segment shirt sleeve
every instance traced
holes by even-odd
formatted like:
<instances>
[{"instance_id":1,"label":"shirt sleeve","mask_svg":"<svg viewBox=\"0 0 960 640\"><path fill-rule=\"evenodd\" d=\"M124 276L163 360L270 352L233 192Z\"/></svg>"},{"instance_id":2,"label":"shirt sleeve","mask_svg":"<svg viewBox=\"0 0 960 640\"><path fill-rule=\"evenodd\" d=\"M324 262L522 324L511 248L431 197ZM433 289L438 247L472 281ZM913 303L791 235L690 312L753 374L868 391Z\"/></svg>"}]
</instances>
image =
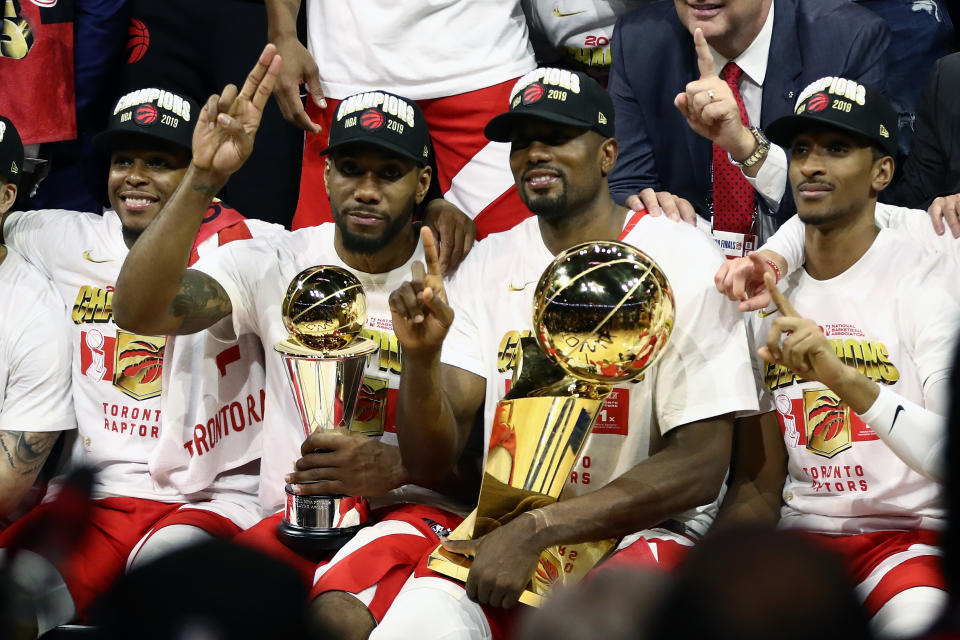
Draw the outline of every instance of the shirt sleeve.
<instances>
[{"instance_id":1,"label":"shirt sleeve","mask_svg":"<svg viewBox=\"0 0 960 640\"><path fill-rule=\"evenodd\" d=\"M805 248L805 234L804 225L796 214L784 223L781 227L760 249L774 252L782 256L787 261L787 272L781 275L782 278L797 270L803 263Z\"/></svg>"},{"instance_id":2,"label":"shirt sleeve","mask_svg":"<svg viewBox=\"0 0 960 640\"><path fill-rule=\"evenodd\" d=\"M229 319L225 318L207 329L216 338L225 341L235 341L237 337L246 333L258 333L258 319L256 311L256 289L263 276L265 266L275 262L274 253L266 238L229 243L209 253L196 262L191 269L201 272L217 281L224 290L230 300L232 311Z\"/></svg>"},{"instance_id":3,"label":"shirt sleeve","mask_svg":"<svg viewBox=\"0 0 960 640\"><path fill-rule=\"evenodd\" d=\"M745 177L764 200L770 210L774 212L778 210L785 191L788 180L788 164L786 154L782 147L771 143L767 155L756 176L752 178L744 173Z\"/></svg>"},{"instance_id":4,"label":"shirt sleeve","mask_svg":"<svg viewBox=\"0 0 960 640\"><path fill-rule=\"evenodd\" d=\"M488 373L484 365L479 342L479 334L476 323L477 311L476 298L482 297L482 288L478 288L474 274L479 272L479 254L472 261L470 255L453 277L445 283L448 301L454 312L454 320L443 343L441 363L456 367L486 378Z\"/></svg>"},{"instance_id":5,"label":"shirt sleeve","mask_svg":"<svg viewBox=\"0 0 960 640\"><path fill-rule=\"evenodd\" d=\"M43 432L68 430L76 427L76 418L72 401L71 380L71 349L70 334L63 324L63 309L51 288L48 295L38 296L33 313L26 317L19 331L5 331L5 346L8 376L5 382L2 405L0 409L0 430Z\"/></svg>"},{"instance_id":6,"label":"shirt sleeve","mask_svg":"<svg viewBox=\"0 0 960 640\"><path fill-rule=\"evenodd\" d=\"M675 294L676 322L656 374L657 419L663 433L675 427L729 413L757 411L757 396L743 318L736 305L715 290L712 277L723 261L717 249L708 245L691 247L683 269L674 269L668 276ZM698 259L691 259L695 252Z\"/></svg>"},{"instance_id":7,"label":"shirt sleeve","mask_svg":"<svg viewBox=\"0 0 960 640\"><path fill-rule=\"evenodd\" d=\"M48 242L43 242L43 238L50 238L47 227L51 217L63 213L58 211L48 210L39 210L35 211L23 211L11 212L3 222L3 239L5 244L13 248L49 279L51 275L46 267L49 263L47 252L52 245ZM56 249L62 248L58 241ZM58 238L63 236L57 234Z\"/></svg>"}]
</instances>

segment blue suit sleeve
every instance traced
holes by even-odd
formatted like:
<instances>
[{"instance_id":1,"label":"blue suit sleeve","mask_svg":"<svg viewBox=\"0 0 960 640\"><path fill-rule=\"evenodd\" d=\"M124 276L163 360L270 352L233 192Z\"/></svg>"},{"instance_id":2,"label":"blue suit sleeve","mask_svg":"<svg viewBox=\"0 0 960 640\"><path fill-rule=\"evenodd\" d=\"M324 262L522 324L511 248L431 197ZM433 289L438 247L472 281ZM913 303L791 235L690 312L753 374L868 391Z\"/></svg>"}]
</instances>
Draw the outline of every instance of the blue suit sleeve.
<instances>
[{"instance_id":1,"label":"blue suit sleeve","mask_svg":"<svg viewBox=\"0 0 960 640\"><path fill-rule=\"evenodd\" d=\"M624 50L622 35L624 25L622 19L615 27L611 43L612 61L608 88L613 101L615 113L615 133L618 143L619 153L617 163L609 178L610 191L617 204L624 204L626 198L648 187L660 190L660 180L657 174L653 148L647 130L647 126L636 98L637 90L631 83L628 58L629 52ZM631 27L626 25L628 33Z\"/></svg>"}]
</instances>

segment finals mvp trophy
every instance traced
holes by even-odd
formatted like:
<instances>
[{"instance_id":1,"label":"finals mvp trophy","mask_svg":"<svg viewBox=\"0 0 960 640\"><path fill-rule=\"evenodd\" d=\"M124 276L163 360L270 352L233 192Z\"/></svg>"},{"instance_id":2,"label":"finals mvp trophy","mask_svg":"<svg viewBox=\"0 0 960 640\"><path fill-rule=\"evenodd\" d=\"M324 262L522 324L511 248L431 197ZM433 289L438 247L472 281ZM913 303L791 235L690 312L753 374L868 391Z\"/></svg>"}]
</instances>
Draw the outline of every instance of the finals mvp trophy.
<instances>
[{"instance_id":1,"label":"finals mvp trophy","mask_svg":"<svg viewBox=\"0 0 960 640\"><path fill-rule=\"evenodd\" d=\"M674 297L664 273L652 259L635 248L619 242L596 242L577 245L559 254L542 275L535 290L533 320L535 338L523 338L515 359L511 387L496 408L477 508L450 534L449 539L476 539L525 512L556 502L613 385L638 378L663 352L674 323ZM549 547L541 552L539 565L519 601L537 607L555 586L577 581L615 546L616 539L589 543ZM462 581L467 580L472 559L437 547L427 562L430 569Z\"/></svg>"},{"instance_id":2,"label":"finals mvp trophy","mask_svg":"<svg viewBox=\"0 0 960 640\"><path fill-rule=\"evenodd\" d=\"M282 304L283 321L290 335L274 347L282 358L301 421L304 439L316 430L347 434L350 429L364 372L366 356L377 349L376 343L359 335L366 322L366 299L360 281L348 270L335 266L315 266L302 271L290 283ZM368 523L365 508L353 509L353 503L363 499L339 495L295 495L287 484L285 514L277 529L285 544L308 557L318 556L325 551L339 548Z\"/></svg>"}]
</instances>

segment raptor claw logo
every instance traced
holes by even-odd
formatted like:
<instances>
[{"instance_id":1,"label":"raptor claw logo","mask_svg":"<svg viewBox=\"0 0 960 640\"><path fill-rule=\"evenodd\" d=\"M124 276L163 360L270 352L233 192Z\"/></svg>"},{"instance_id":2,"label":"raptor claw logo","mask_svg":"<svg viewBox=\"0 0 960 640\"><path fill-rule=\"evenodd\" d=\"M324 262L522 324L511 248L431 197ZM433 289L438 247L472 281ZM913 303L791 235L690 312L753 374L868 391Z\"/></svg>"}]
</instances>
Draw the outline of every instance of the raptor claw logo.
<instances>
[{"instance_id":1,"label":"raptor claw logo","mask_svg":"<svg viewBox=\"0 0 960 640\"><path fill-rule=\"evenodd\" d=\"M817 112L821 111L827 107L830 100L826 93L820 92L811 97L807 102L807 110L810 112Z\"/></svg>"},{"instance_id":2,"label":"raptor claw logo","mask_svg":"<svg viewBox=\"0 0 960 640\"><path fill-rule=\"evenodd\" d=\"M541 555L535 575L536 580L542 584L547 585L552 585L559 581L560 575L559 568L548 561Z\"/></svg>"},{"instance_id":3,"label":"raptor claw logo","mask_svg":"<svg viewBox=\"0 0 960 640\"><path fill-rule=\"evenodd\" d=\"M121 371L122 375L132 378L140 375L142 384L153 382L161 377L164 346L156 347L142 340L133 340L130 347L121 352L119 356L120 361L134 359L132 363L124 365Z\"/></svg>"},{"instance_id":4,"label":"raptor claw logo","mask_svg":"<svg viewBox=\"0 0 960 640\"><path fill-rule=\"evenodd\" d=\"M841 402L838 396L828 389L804 389L804 407L806 422L806 448L813 453L830 458L852 446L851 428L849 408Z\"/></svg>"},{"instance_id":5,"label":"raptor claw logo","mask_svg":"<svg viewBox=\"0 0 960 640\"><path fill-rule=\"evenodd\" d=\"M381 128L384 123L384 117L382 113L375 109L369 109L360 116L360 123L363 128L370 130L375 130Z\"/></svg>"},{"instance_id":6,"label":"raptor claw logo","mask_svg":"<svg viewBox=\"0 0 960 640\"><path fill-rule=\"evenodd\" d=\"M142 104L136 108L134 115L134 122L141 126L151 126L156 123L158 116L158 111L157 107L151 104Z\"/></svg>"},{"instance_id":7,"label":"raptor claw logo","mask_svg":"<svg viewBox=\"0 0 960 640\"><path fill-rule=\"evenodd\" d=\"M539 83L534 83L524 89L522 95L522 101L524 105L532 104L540 101L546 93L543 85Z\"/></svg>"},{"instance_id":8,"label":"raptor claw logo","mask_svg":"<svg viewBox=\"0 0 960 640\"><path fill-rule=\"evenodd\" d=\"M118 330L117 335L113 380L113 385L131 397L141 400L158 396L161 390L162 364L165 347L165 338L159 337L141 336Z\"/></svg>"}]
</instances>

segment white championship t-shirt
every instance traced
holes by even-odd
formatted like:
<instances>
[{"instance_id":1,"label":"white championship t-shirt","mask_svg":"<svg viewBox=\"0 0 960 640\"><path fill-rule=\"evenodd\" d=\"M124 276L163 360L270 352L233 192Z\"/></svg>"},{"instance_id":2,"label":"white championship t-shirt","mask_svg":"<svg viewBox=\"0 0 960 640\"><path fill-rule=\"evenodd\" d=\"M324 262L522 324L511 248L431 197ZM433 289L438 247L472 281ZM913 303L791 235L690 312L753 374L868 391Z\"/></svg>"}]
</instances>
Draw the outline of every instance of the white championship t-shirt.
<instances>
[{"instance_id":1,"label":"white championship t-shirt","mask_svg":"<svg viewBox=\"0 0 960 640\"><path fill-rule=\"evenodd\" d=\"M312 0L307 4L308 47L318 66L324 95L338 99L373 88L417 100L450 96L489 87L521 76L536 66L524 16L519 0L355 0L348 2Z\"/></svg>"},{"instance_id":2,"label":"white championship t-shirt","mask_svg":"<svg viewBox=\"0 0 960 640\"><path fill-rule=\"evenodd\" d=\"M232 243L201 259L192 267L216 279L230 297L233 314L210 330L226 337L251 332L260 336L266 356L266 391L260 497L264 514L272 514L281 509L285 501L284 476L294 470L292 465L301 457L300 448L307 435L301 422L281 356L274 351L274 345L289 336L281 317L281 303L291 280L303 270L316 265L334 265L350 270L362 282L367 302L367 321L363 335L379 344L379 350L367 356L366 367L352 429L380 437L383 442L396 446L395 409L402 361L399 344L394 334L388 299L390 293L410 277L413 260L423 261L423 250L419 245L407 264L385 273L369 274L352 269L340 259L334 247L335 224L328 223L273 237ZM462 511L462 507L437 493L414 485L407 485L380 497L370 497L373 507L400 502L416 502Z\"/></svg>"},{"instance_id":3,"label":"white championship t-shirt","mask_svg":"<svg viewBox=\"0 0 960 640\"><path fill-rule=\"evenodd\" d=\"M76 421L71 393L70 374L71 343L64 322L64 306L49 280L27 262L12 248L8 248L5 258L0 263L0 289L4 296L4 304L0 305L0 430L35 432L61 431L76 428Z\"/></svg>"},{"instance_id":4,"label":"white championship t-shirt","mask_svg":"<svg viewBox=\"0 0 960 640\"><path fill-rule=\"evenodd\" d=\"M783 367L757 361L757 385L761 392L761 411L776 411L789 459L780 526L826 533L851 534L875 531L940 528L943 524L942 487L909 468L880 440L876 433L819 381L805 381ZM803 269L793 273L778 285L800 315L817 322L844 362L912 402L924 407L924 381L942 378L950 368L960 312L954 298L946 293L952 277L942 257L938 266L919 247L891 230L881 230L871 247L858 262L834 279L815 281ZM774 306L749 315L748 325L754 344L764 344L771 324L780 315Z\"/></svg>"},{"instance_id":5,"label":"white championship t-shirt","mask_svg":"<svg viewBox=\"0 0 960 640\"><path fill-rule=\"evenodd\" d=\"M756 401L744 324L736 308L715 290L712 277L724 260L713 241L694 228L659 217L644 216L622 240L646 253L658 263L673 288L676 307L675 325L665 351L640 382L615 387L603 407L560 498L584 494L601 487L636 466L663 446L661 436L677 426L755 407ZM442 361L485 378L484 442L489 442L497 403L506 393L520 338L532 335L534 292L538 279L554 258L541 239L537 217L531 217L507 232L490 235L473 249L448 285L448 297L457 315L444 343ZM674 516L696 535L703 535L715 517L716 502Z\"/></svg>"},{"instance_id":6,"label":"white championship t-shirt","mask_svg":"<svg viewBox=\"0 0 960 640\"><path fill-rule=\"evenodd\" d=\"M100 215L59 210L42 210L10 213L4 225L4 239L51 280L66 308L73 353L72 374L74 403L79 434L71 455L71 464L88 465L97 473L93 497L131 497L178 503L186 499L175 486L154 483L147 465L160 440L162 422L161 397L162 368L166 337L137 335L117 328L112 313L113 288L128 250L124 242L120 219L113 210ZM248 491L255 506L256 476L241 478L242 474L232 474L227 483L232 491ZM239 438L255 436L253 428ZM190 497L200 499L213 496L203 494ZM237 522L243 527L253 522Z\"/></svg>"}]
</instances>

